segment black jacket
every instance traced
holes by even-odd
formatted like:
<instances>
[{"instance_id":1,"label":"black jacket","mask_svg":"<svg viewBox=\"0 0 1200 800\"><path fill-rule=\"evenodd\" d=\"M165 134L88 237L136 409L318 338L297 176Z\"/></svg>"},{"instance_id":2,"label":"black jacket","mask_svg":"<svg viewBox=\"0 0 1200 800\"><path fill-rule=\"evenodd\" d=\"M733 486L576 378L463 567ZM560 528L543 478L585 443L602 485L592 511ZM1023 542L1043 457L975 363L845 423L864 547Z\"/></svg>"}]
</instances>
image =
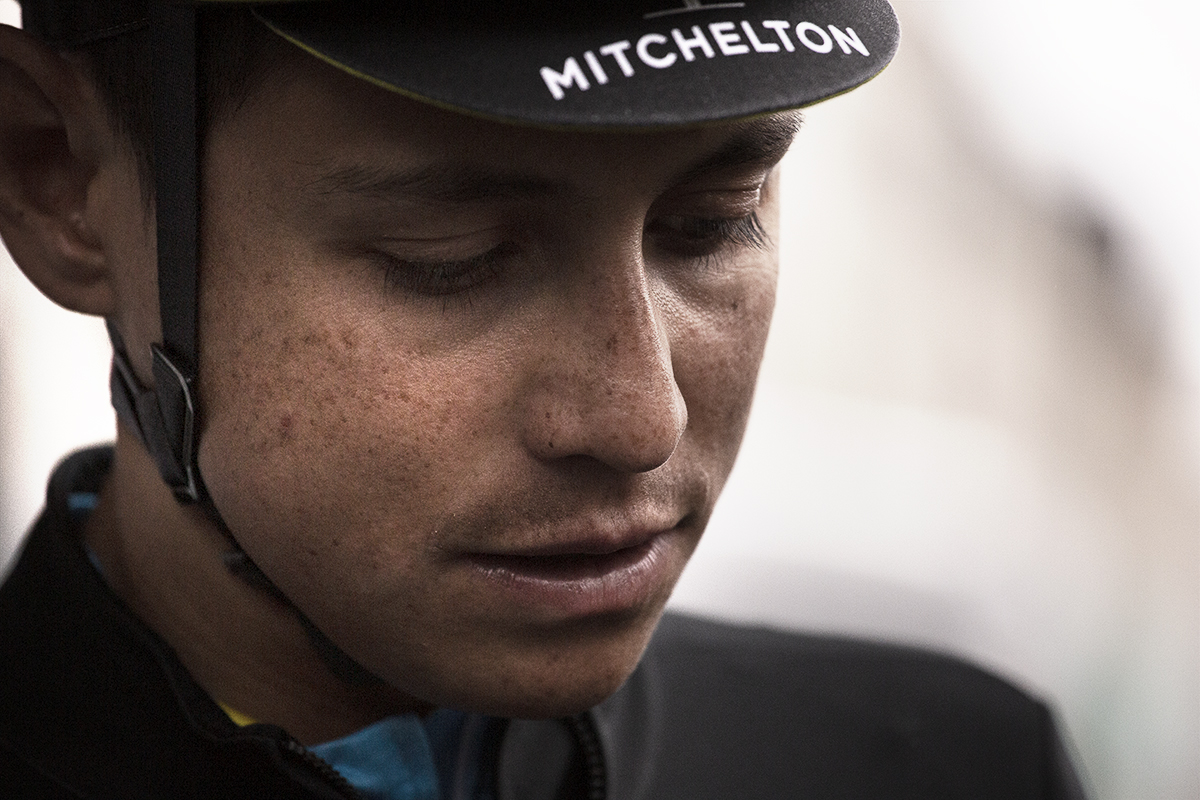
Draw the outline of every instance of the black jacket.
<instances>
[{"instance_id":1,"label":"black jacket","mask_svg":"<svg viewBox=\"0 0 1200 800\"><path fill-rule=\"evenodd\" d=\"M503 736L495 777L500 800L556 800L597 797L625 800L768 798L1082 798L1045 706L997 678L954 659L913 649L725 625L667 614L639 667L621 690L590 713L572 721L510 721ZM89 564L66 504L70 490L98 490L112 456L101 448L74 455L52 477L46 508L0 594L0 798L251 798L354 798L354 790L280 728L266 724L237 728L190 677L167 645L128 611Z\"/></svg>"}]
</instances>

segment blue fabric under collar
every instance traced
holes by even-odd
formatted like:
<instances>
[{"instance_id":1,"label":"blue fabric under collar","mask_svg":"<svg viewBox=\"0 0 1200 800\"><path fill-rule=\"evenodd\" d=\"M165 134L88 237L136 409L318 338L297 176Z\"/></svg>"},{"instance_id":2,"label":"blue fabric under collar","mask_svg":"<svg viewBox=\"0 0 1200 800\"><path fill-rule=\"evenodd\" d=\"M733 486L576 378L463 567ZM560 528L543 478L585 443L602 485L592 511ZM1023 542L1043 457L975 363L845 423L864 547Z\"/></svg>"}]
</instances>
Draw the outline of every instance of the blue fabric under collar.
<instances>
[{"instance_id":1,"label":"blue fabric under collar","mask_svg":"<svg viewBox=\"0 0 1200 800\"><path fill-rule=\"evenodd\" d=\"M430 744L421 720L414 714L390 717L339 739L313 746L310 750L328 762L369 800L439 800L438 777Z\"/></svg>"},{"instance_id":2,"label":"blue fabric under collar","mask_svg":"<svg viewBox=\"0 0 1200 800\"><path fill-rule=\"evenodd\" d=\"M328 762L368 800L455 800L459 798L474 800L491 800L490 762L501 728L496 719L449 709L440 709L421 719L414 715L393 716L339 739L313 746L310 750Z\"/></svg>"}]
</instances>

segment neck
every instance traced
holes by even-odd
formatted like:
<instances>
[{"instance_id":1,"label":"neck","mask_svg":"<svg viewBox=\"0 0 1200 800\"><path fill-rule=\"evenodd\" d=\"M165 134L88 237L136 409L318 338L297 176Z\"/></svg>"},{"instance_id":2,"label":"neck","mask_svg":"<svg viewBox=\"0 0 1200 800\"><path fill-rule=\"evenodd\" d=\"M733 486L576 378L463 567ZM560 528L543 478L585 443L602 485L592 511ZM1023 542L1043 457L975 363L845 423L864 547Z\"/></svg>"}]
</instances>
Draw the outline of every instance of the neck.
<instances>
[{"instance_id":1,"label":"neck","mask_svg":"<svg viewBox=\"0 0 1200 800\"><path fill-rule=\"evenodd\" d=\"M129 430L120 428L113 469L84 531L85 539L100 561L110 586L127 605L172 647L192 676L215 700L255 720L278 724L306 745L337 738L393 714L426 710L423 704L383 684L356 686L334 676L313 646L296 609L230 573L222 556L231 549L228 539L198 507L181 505L159 478L153 462Z\"/></svg>"}]
</instances>

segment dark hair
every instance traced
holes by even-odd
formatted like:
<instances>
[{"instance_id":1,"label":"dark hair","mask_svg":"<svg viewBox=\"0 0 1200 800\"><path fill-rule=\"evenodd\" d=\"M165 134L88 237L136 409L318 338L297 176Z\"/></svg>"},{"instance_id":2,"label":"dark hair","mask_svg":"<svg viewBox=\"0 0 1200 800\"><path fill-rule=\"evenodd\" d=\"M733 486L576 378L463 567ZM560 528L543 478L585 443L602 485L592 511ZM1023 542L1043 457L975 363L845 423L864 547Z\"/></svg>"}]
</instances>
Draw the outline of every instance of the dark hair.
<instances>
[{"instance_id":1,"label":"dark hair","mask_svg":"<svg viewBox=\"0 0 1200 800\"><path fill-rule=\"evenodd\" d=\"M284 61L294 50L241 7L227 7L200 11L198 34L198 90L202 130L208 130L224 114L230 113L246 100L265 75ZM149 32L144 27L84 45L77 50L87 57L93 80L106 102L112 126L128 138L137 161L144 196L148 204L153 198L153 137L151 91L151 57Z\"/></svg>"}]
</instances>

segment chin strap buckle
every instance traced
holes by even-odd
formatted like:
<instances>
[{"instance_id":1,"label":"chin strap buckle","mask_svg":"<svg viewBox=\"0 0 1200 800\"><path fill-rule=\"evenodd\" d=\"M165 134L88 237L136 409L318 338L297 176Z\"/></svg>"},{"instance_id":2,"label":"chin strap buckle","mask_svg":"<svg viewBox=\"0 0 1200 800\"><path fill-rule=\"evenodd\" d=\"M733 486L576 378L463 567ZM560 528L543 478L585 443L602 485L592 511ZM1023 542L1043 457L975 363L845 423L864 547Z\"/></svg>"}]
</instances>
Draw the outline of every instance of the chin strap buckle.
<instances>
[{"instance_id":1,"label":"chin strap buckle","mask_svg":"<svg viewBox=\"0 0 1200 800\"><path fill-rule=\"evenodd\" d=\"M195 434L196 405L192 393L192 383L158 345L151 345L153 357L152 367L155 378L157 403L168 439L171 462L170 467L173 478L167 481L178 498L185 502L197 502L201 496L195 448L196 443ZM159 458L159 469L163 473L163 460Z\"/></svg>"},{"instance_id":2,"label":"chin strap buckle","mask_svg":"<svg viewBox=\"0 0 1200 800\"><path fill-rule=\"evenodd\" d=\"M113 404L121 420L135 431L156 463L163 479L181 502L194 503L201 499L202 491L196 459L196 406L193 395L193 383L160 346L151 344L155 388L147 388L141 384L131 366L123 343L111 324L108 329L114 345L113 366L110 383Z\"/></svg>"}]
</instances>

